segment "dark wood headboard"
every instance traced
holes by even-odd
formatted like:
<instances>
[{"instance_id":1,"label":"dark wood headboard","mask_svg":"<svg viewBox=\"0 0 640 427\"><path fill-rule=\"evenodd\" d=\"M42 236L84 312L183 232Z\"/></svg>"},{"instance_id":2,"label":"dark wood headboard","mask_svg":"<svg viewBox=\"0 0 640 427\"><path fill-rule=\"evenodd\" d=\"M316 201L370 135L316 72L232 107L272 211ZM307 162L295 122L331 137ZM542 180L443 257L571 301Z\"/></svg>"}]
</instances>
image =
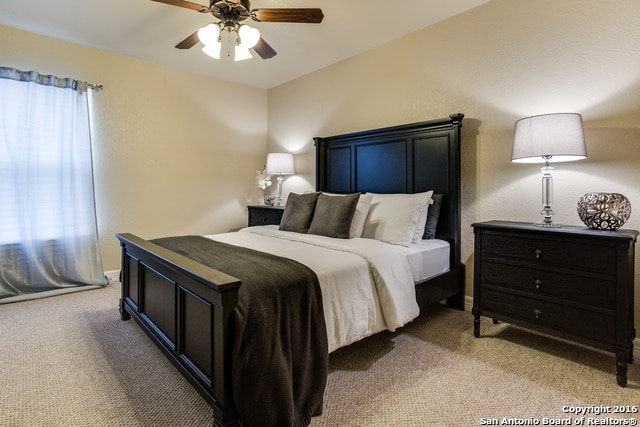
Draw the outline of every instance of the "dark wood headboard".
<instances>
[{"instance_id":1,"label":"dark wood headboard","mask_svg":"<svg viewBox=\"0 0 640 427\"><path fill-rule=\"evenodd\" d=\"M436 193L443 194L443 201L435 237L448 241L451 245L451 268L458 267L461 259L461 243L460 129L464 115L458 112L446 118L327 137L314 137L316 148L316 190L337 193L371 192L380 193L414 193L432 190Z\"/></svg>"}]
</instances>

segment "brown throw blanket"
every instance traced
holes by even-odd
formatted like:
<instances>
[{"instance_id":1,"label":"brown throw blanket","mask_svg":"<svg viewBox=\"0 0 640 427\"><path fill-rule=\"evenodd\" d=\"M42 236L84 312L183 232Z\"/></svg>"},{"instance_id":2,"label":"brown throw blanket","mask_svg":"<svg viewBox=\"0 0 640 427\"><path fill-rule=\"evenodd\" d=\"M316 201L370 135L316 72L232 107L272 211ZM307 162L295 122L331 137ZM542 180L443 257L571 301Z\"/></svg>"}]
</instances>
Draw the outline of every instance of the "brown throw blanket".
<instances>
[{"instance_id":1,"label":"brown throw blanket","mask_svg":"<svg viewBox=\"0 0 640 427\"><path fill-rule=\"evenodd\" d=\"M320 415L328 371L328 348L321 292L317 277L309 268L293 260L258 251L218 242L199 236L184 236L157 239L152 242L242 280L236 314L233 372L234 399L241 422L249 427L266 426L307 426L313 416Z\"/></svg>"}]
</instances>

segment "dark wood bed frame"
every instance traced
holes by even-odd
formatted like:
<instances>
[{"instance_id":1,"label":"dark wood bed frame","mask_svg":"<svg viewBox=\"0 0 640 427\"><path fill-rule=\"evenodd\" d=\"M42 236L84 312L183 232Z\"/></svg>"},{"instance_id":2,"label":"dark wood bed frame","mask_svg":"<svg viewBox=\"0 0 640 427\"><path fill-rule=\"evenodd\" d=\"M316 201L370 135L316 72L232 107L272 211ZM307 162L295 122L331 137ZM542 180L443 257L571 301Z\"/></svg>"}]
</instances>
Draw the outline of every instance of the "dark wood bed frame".
<instances>
[{"instance_id":1,"label":"dark wood bed frame","mask_svg":"<svg viewBox=\"0 0 640 427\"><path fill-rule=\"evenodd\" d=\"M239 425L232 394L232 364L234 316L240 280L175 253L131 234L126 233L115 236L121 241L122 255L120 314L123 321L133 317L185 377L213 408L214 426ZM316 173L317 190L338 193L364 192L391 193L413 193L431 190L444 195L435 237L448 241L451 246L449 272L416 285L417 300L421 308L445 300L449 306L459 309L464 307L464 266L461 262L460 179L460 130L463 114L454 114L442 119L315 139L317 168Z\"/></svg>"}]
</instances>

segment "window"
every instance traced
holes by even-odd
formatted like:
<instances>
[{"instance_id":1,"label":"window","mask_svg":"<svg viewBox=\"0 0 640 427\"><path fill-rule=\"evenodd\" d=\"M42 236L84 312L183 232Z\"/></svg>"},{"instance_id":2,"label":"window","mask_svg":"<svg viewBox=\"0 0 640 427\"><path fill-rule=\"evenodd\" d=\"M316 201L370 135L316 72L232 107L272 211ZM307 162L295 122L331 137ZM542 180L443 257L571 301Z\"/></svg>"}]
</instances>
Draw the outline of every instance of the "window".
<instances>
[{"instance_id":1,"label":"window","mask_svg":"<svg viewBox=\"0 0 640 427\"><path fill-rule=\"evenodd\" d=\"M0 298L84 284L104 284L104 277L98 246L88 105L86 83L0 67L0 266L4 269L0 280Z\"/></svg>"}]
</instances>

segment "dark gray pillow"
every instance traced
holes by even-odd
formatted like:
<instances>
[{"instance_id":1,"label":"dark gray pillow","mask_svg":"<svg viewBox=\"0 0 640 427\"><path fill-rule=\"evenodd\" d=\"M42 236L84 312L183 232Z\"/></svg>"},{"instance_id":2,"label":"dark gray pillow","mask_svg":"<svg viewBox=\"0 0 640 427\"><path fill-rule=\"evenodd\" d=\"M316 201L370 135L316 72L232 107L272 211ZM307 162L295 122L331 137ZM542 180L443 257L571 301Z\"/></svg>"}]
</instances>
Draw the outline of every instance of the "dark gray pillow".
<instances>
[{"instance_id":1,"label":"dark gray pillow","mask_svg":"<svg viewBox=\"0 0 640 427\"><path fill-rule=\"evenodd\" d=\"M279 230L290 231L302 233L307 233L312 221L317 201L320 194L319 192L303 194L289 193L282 219L279 226Z\"/></svg>"},{"instance_id":2,"label":"dark gray pillow","mask_svg":"<svg viewBox=\"0 0 640 427\"><path fill-rule=\"evenodd\" d=\"M434 239L436 235L436 229L442 202L443 194L433 194L432 197L433 203L428 206L427 217L424 235L423 234L423 239Z\"/></svg>"},{"instance_id":3,"label":"dark gray pillow","mask_svg":"<svg viewBox=\"0 0 640 427\"><path fill-rule=\"evenodd\" d=\"M325 194L320 194L315 209L314 215L308 233L338 238L349 238L351 224L360 195L359 193L347 195L339 195L333 196Z\"/></svg>"}]
</instances>

